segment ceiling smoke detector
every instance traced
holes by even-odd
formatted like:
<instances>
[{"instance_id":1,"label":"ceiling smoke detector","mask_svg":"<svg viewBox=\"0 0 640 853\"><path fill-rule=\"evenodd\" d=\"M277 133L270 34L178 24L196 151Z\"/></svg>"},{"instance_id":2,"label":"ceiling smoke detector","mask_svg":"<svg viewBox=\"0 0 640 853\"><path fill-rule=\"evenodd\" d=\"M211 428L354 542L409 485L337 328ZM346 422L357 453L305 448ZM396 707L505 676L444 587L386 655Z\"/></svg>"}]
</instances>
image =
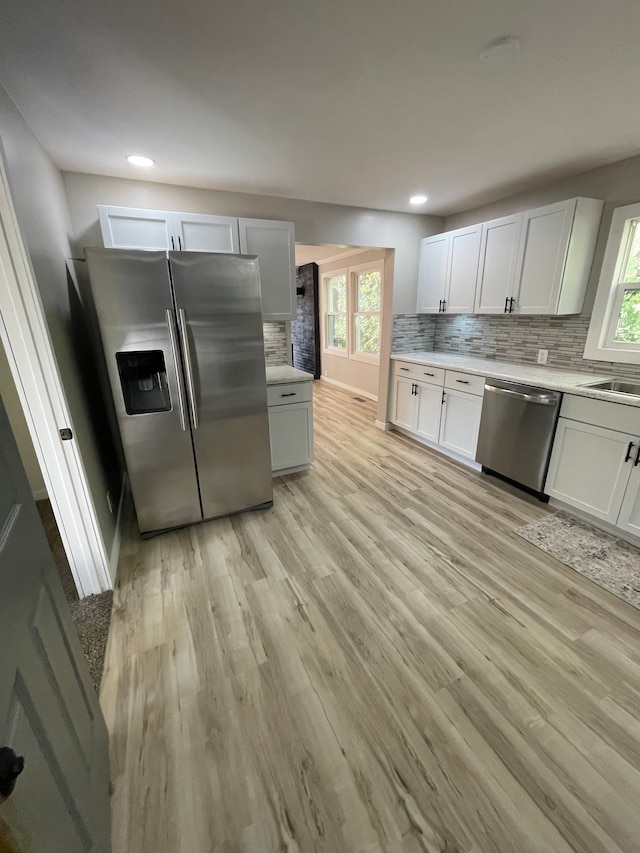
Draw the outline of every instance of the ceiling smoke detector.
<instances>
[{"instance_id":1,"label":"ceiling smoke detector","mask_svg":"<svg viewBox=\"0 0 640 853\"><path fill-rule=\"evenodd\" d=\"M509 56L519 52L521 48L521 43L519 37L509 36L504 36L490 43L480 55L481 62L492 62L509 57Z\"/></svg>"}]
</instances>

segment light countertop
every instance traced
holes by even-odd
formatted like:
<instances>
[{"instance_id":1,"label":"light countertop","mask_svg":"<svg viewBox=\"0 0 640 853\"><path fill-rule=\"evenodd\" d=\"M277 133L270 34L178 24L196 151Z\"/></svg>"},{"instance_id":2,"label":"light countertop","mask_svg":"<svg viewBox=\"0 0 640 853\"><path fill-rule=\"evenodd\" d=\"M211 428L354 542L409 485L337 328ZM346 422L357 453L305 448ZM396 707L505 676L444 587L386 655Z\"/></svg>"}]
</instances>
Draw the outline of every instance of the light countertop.
<instances>
[{"instance_id":1,"label":"light countertop","mask_svg":"<svg viewBox=\"0 0 640 853\"><path fill-rule=\"evenodd\" d=\"M450 369L487 377L517 382L527 385L533 385L562 392L636 407L640 407L640 397L622 394L585 387L586 384L613 378L611 375L579 373L538 365L520 364L451 353L428 352L392 353L391 359Z\"/></svg>"},{"instance_id":2,"label":"light countertop","mask_svg":"<svg viewBox=\"0 0 640 853\"><path fill-rule=\"evenodd\" d=\"M312 374L306 372L288 365L266 365L266 371L267 385L275 385L309 381L313 381L314 378Z\"/></svg>"}]
</instances>

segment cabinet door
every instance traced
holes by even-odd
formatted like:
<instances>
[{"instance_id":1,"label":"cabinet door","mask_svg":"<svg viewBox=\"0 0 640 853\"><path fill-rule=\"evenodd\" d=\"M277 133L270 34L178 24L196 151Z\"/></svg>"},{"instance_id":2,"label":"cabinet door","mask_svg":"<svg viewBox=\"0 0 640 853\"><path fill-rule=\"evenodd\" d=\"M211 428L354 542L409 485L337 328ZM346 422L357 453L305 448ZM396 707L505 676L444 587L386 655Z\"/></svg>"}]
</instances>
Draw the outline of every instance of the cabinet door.
<instances>
[{"instance_id":1,"label":"cabinet door","mask_svg":"<svg viewBox=\"0 0 640 853\"><path fill-rule=\"evenodd\" d=\"M139 249L148 250L172 250L171 240L173 225L172 214L165 211L138 209L98 205L98 211L101 230L105 248Z\"/></svg>"},{"instance_id":2,"label":"cabinet door","mask_svg":"<svg viewBox=\"0 0 640 853\"><path fill-rule=\"evenodd\" d=\"M417 387L416 416L416 425L415 432L422 437L434 442L438 443L442 405L443 388L425 383L416 383Z\"/></svg>"},{"instance_id":3,"label":"cabinet door","mask_svg":"<svg viewBox=\"0 0 640 853\"><path fill-rule=\"evenodd\" d=\"M636 464L632 469L630 475L617 522L617 526L626 531L640 537L640 465ZM636 454L640 452L637 442L636 444L633 457L635 461Z\"/></svg>"},{"instance_id":4,"label":"cabinet door","mask_svg":"<svg viewBox=\"0 0 640 853\"><path fill-rule=\"evenodd\" d=\"M465 457L475 460L483 398L472 394L446 389L445 393L440 426L439 444Z\"/></svg>"},{"instance_id":5,"label":"cabinet door","mask_svg":"<svg viewBox=\"0 0 640 853\"><path fill-rule=\"evenodd\" d=\"M416 402L417 398L413 391L415 383L409 379L403 377L395 376L392 396L391 415L391 422L406 429L414 431L416 426Z\"/></svg>"},{"instance_id":6,"label":"cabinet door","mask_svg":"<svg viewBox=\"0 0 640 853\"><path fill-rule=\"evenodd\" d=\"M240 253L257 255L259 260L262 300L263 321L296 320L297 312L295 290L295 262L294 255L295 241L294 224L290 222L252 219L239 219Z\"/></svg>"},{"instance_id":7,"label":"cabinet door","mask_svg":"<svg viewBox=\"0 0 640 853\"><path fill-rule=\"evenodd\" d=\"M173 217L173 225L176 243L176 250L230 253L240 253L239 243L238 222L237 218L211 215L176 213Z\"/></svg>"},{"instance_id":8,"label":"cabinet door","mask_svg":"<svg viewBox=\"0 0 640 853\"><path fill-rule=\"evenodd\" d=\"M576 205L576 200L574 199L534 210L524 212L518 257L514 295L514 313L527 314L556 314Z\"/></svg>"},{"instance_id":9,"label":"cabinet door","mask_svg":"<svg viewBox=\"0 0 640 853\"><path fill-rule=\"evenodd\" d=\"M522 221L522 213L487 222L482 225L479 268L475 307L475 313L504 314L506 300L513 295L513 290L518 248Z\"/></svg>"},{"instance_id":10,"label":"cabinet door","mask_svg":"<svg viewBox=\"0 0 640 853\"><path fill-rule=\"evenodd\" d=\"M310 464L313 460L313 433L312 402L307 402L273 407L268 407L269 419L272 467L273 472Z\"/></svg>"},{"instance_id":11,"label":"cabinet door","mask_svg":"<svg viewBox=\"0 0 640 853\"><path fill-rule=\"evenodd\" d=\"M450 239L449 232L422 239L421 244L418 288L417 313L438 313L442 302L446 296L446 289Z\"/></svg>"},{"instance_id":12,"label":"cabinet door","mask_svg":"<svg viewBox=\"0 0 640 853\"><path fill-rule=\"evenodd\" d=\"M608 429L567 419L561 417L558 422L545 489L547 494L596 517L615 525L617 521L632 465L631 461L625 459L636 443L636 437Z\"/></svg>"},{"instance_id":13,"label":"cabinet door","mask_svg":"<svg viewBox=\"0 0 640 853\"><path fill-rule=\"evenodd\" d=\"M473 314L477 282L481 235L482 225L476 225L468 228L459 229L450 233L450 245L447 278L447 291L445 297L445 312L450 313Z\"/></svg>"}]
</instances>

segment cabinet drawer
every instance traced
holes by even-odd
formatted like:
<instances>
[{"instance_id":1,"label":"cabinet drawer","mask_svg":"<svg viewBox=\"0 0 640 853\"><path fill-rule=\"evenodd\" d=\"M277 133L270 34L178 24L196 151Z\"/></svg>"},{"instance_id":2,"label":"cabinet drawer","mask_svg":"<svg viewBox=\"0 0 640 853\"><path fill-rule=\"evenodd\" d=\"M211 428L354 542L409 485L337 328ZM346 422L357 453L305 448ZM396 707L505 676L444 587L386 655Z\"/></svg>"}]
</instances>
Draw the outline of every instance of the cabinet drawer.
<instances>
[{"instance_id":1,"label":"cabinet drawer","mask_svg":"<svg viewBox=\"0 0 640 853\"><path fill-rule=\"evenodd\" d=\"M446 370L445 387L453 390L457 390L480 396L483 396L484 392L485 378L480 376L456 371Z\"/></svg>"},{"instance_id":2,"label":"cabinet drawer","mask_svg":"<svg viewBox=\"0 0 640 853\"><path fill-rule=\"evenodd\" d=\"M562 402L560 414L561 417L608 429L640 435L640 408L608 401L565 394Z\"/></svg>"},{"instance_id":3,"label":"cabinet drawer","mask_svg":"<svg viewBox=\"0 0 640 853\"><path fill-rule=\"evenodd\" d=\"M307 402L312 400L312 383L309 381L284 384L272 385L267 387L268 407L301 402Z\"/></svg>"},{"instance_id":4,"label":"cabinet drawer","mask_svg":"<svg viewBox=\"0 0 640 853\"><path fill-rule=\"evenodd\" d=\"M415 379L433 384L442 386L444 383L445 370L441 368L401 361L396 361L394 372L395 376L403 376L407 378Z\"/></svg>"}]
</instances>

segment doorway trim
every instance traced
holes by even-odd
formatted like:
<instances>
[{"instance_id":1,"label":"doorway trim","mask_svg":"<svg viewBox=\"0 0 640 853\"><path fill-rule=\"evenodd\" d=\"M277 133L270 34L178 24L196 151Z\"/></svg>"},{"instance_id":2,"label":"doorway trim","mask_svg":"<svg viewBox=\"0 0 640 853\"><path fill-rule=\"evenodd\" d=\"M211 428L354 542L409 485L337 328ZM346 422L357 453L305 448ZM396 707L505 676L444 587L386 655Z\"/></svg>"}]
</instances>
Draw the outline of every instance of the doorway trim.
<instances>
[{"instance_id":1,"label":"doorway trim","mask_svg":"<svg viewBox=\"0 0 640 853\"><path fill-rule=\"evenodd\" d=\"M21 235L10 191L3 148L0 141L0 334L22 406L74 580L81 597L99 593L112 587L109 571L109 558L99 529L94 505L82 459L75 440L61 441L59 430L69 428L74 432L72 420L55 357L31 263Z\"/></svg>"}]
</instances>

